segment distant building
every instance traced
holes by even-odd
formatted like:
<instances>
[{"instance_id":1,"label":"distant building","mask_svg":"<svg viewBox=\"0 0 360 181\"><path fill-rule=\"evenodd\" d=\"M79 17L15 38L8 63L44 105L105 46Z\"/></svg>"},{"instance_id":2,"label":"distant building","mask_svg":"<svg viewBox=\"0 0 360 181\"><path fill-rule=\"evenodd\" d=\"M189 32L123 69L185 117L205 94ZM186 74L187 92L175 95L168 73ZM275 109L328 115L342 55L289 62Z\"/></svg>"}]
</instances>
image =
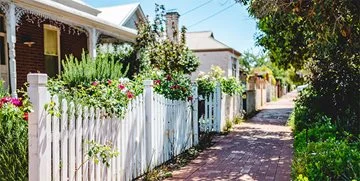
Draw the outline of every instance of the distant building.
<instances>
[{"instance_id":1,"label":"distant building","mask_svg":"<svg viewBox=\"0 0 360 181\"><path fill-rule=\"evenodd\" d=\"M225 44L214 38L213 32L209 31L203 31L199 32L190 32L186 33L186 43L190 50L192 50L195 54L200 60L200 65L196 72L192 73L192 78L194 81L200 72L209 72L212 66L218 66L224 70L224 76L233 76L240 79L239 63L238 59L241 54L236 50L230 47ZM169 12L166 15L166 19L167 21L166 25L167 38L173 41L178 41L179 33L179 19L180 15L176 12ZM173 32L176 31L176 33Z\"/></svg>"},{"instance_id":2,"label":"distant building","mask_svg":"<svg viewBox=\"0 0 360 181\"><path fill-rule=\"evenodd\" d=\"M214 38L213 32L209 31L203 31L201 32L190 32L186 33L186 41L187 45L196 55L200 60L200 65L196 72L192 74L193 79L197 77L200 72L209 72L212 65L213 66L218 66L225 71L224 76L231 76L239 78L239 63L238 59L241 54L236 50L228 46Z\"/></svg>"}]
</instances>

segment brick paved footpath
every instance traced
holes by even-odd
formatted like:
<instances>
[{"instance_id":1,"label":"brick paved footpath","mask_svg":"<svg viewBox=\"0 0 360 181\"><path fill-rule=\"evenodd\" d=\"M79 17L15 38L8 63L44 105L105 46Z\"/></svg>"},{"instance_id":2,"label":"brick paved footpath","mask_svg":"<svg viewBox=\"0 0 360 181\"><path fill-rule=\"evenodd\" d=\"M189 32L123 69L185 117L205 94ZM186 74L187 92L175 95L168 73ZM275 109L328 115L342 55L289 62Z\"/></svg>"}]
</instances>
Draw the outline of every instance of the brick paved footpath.
<instances>
[{"instance_id":1,"label":"brick paved footpath","mask_svg":"<svg viewBox=\"0 0 360 181\"><path fill-rule=\"evenodd\" d=\"M200 154L196 159L191 161L187 166L173 172L173 177L167 180L199 180L203 181L224 180L257 180L261 181L265 180L286 181L291 180L290 176L292 155L292 144L293 142L290 127L284 126L293 107L293 100L296 96L296 92L292 92L275 102L269 103L263 107L262 111L248 121L237 126L227 136L218 136L214 140L216 144Z\"/></svg>"}]
</instances>

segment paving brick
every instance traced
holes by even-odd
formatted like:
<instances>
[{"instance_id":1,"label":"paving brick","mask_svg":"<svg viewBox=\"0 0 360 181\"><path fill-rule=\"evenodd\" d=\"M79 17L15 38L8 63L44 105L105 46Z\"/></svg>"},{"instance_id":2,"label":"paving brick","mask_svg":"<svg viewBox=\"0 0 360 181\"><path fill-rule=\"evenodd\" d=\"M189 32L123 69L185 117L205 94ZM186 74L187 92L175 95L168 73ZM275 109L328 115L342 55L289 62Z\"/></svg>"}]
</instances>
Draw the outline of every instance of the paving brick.
<instances>
[{"instance_id":1,"label":"paving brick","mask_svg":"<svg viewBox=\"0 0 360 181\"><path fill-rule=\"evenodd\" d=\"M207 150L201 153L199 157L192 161L185 167L173 172L173 177L166 180L199 180L203 181L224 180L257 180L261 181L266 180L283 181L287 181L291 180L290 174L291 170L291 163L293 151L292 148L292 140L291 131L289 127L285 126L288 117L293 107L293 103L294 93L290 93L276 102L266 104L263 110L250 120L235 127L231 133L225 136L219 136L214 139L215 144Z\"/></svg>"}]
</instances>

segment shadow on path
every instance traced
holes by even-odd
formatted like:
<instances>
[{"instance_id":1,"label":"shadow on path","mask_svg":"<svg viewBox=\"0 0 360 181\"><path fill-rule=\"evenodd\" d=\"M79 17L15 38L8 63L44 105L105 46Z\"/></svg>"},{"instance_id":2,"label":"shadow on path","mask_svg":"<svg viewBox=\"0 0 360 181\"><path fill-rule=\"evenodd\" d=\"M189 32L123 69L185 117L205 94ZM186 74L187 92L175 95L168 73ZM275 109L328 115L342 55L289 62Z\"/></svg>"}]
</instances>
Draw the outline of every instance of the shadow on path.
<instances>
[{"instance_id":1,"label":"shadow on path","mask_svg":"<svg viewBox=\"0 0 360 181\"><path fill-rule=\"evenodd\" d=\"M285 125L293 106L293 100L296 96L296 93L292 92L275 102L265 105L261 111L247 122L241 124L235 127L232 132L225 136L220 136L214 139L216 144L200 154L196 159L191 161L190 164L178 170L173 172L173 177L168 180L199 180L203 181L224 180L267 180L286 181L291 180L290 176L292 155L292 144L293 142L290 128Z\"/></svg>"}]
</instances>

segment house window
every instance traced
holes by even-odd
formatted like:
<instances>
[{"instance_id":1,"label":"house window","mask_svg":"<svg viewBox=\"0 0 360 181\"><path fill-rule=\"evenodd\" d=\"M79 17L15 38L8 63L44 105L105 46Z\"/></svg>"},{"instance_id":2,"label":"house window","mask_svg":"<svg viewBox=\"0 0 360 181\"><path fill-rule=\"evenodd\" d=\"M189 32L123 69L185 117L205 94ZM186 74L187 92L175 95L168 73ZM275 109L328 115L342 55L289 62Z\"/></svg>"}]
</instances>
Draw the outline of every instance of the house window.
<instances>
[{"instance_id":1,"label":"house window","mask_svg":"<svg viewBox=\"0 0 360 181\"><path fill-rule=\"evenodd\" d=\"M44 48L45 66L45 70L48 75L48 76L53 77L57 75L60 71L60 31L58 27L55 27L51 25L44 25Z\"/></svg>"},{"instance_id":2,"label":"house window","mask_svg":"<svg viewBox=\"0 0 360 181\"><path fill-rule=\"evenodd\" d=\"M7 64L6 57L6 34L4 26L5 24L5 20L3 15L0 15L0 65L5 65Z\"/></svg>"},{"instance_id":3,"label":"house window","mask_svg":"<svg viewBox=\"0 0 360 181\"><path fill-rule=\"evenodd\" d=\"M232 63L232 76L235 77L236 77L237 73L237 59L235 57L231 57Z\"/></svg>"}]
</instances>

